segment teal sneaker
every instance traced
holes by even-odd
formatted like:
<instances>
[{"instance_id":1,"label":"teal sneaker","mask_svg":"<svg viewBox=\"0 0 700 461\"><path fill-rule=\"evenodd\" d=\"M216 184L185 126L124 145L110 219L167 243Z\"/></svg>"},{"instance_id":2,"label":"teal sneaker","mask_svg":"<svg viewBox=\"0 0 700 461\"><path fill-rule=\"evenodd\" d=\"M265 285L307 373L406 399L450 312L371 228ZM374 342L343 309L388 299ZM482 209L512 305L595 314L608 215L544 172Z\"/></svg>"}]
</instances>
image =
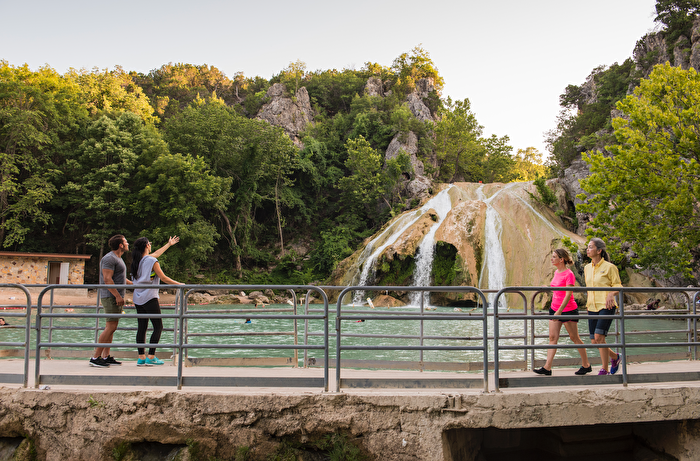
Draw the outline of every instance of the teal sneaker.
<instances>
[{"instance_id":1,"label":"teal sneaker","mask_svg":"<svg viewBox=\"0 0 700 461\"><path fill-rule=\"evenodd\" d=\"M147 361L149 359L138 359L137 362L137 366L151 366L154 364L152 364Z\"/></svg>"},{"instance_id":2,"label":"teal sneaker","mask_svg":"<svg viewBox=\"0 0 700 461\"><path fill-rule=\"evenodd\" d=\"M146 358L145 361L146 365L164 365L165 362L164 362L156 357L152 358L154 359Z\"/></svg>"}]
</instances>

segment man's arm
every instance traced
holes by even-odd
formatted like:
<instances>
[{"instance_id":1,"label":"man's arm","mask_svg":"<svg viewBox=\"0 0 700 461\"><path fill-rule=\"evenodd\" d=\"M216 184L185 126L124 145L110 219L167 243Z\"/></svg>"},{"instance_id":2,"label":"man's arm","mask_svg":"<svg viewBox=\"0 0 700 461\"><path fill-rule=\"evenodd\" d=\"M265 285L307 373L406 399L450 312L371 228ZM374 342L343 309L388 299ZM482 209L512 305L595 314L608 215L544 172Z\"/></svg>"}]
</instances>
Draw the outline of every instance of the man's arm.
<instances>
[{"instance_id":1,"label":"man's arm","mask_svg":"<svg viewBox=\"0 0 700 461\"><path fill-rule=\"evenodd\" d=\"M114 285L113 277L114 271L111 269L107 269L103 268L102 271L104 282L106 284L110 284ZM108 288L108 291L115 296L117 306L123 306L125 302L124 299L118 291L117 289L113 288Z\"/></svg>"}]
</instances>

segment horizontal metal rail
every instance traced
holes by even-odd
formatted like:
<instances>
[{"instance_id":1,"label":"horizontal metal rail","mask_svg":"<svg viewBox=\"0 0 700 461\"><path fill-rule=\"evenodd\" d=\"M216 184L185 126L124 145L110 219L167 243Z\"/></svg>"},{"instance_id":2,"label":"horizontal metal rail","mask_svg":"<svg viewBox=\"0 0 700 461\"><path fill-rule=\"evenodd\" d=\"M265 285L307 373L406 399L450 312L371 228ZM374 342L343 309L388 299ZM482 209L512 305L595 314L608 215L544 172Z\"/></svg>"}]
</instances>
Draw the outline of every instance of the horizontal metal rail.
<instances>
[{"instance_id":1,"label":"horizontal metal rail","mask_svg":"<svg viewBox=\"0 0 700 461\"><path fill-rule=\"evenodd\" d=\"M163 306L163 314L121 314L120 319L159 318L173 321L173 340L158 344L159 348L172 349L178 377L131 377L107 383L115 384L123 383L155 385L171 383L180 389L184 385L211 385L232 386L256 384L264 387L306 385L312 382L328 391L329 366L336 367L336 389L355 387L404 387L423 388L432 386L453 387L447 380L342 380L342 366L399 369L403 368L484 372L481 379L465 378L456 380L456 385L464 387L482 387L488 393L489 369L493 370L496 391L505 386L580 384L580 380L521 378L500 379L499 372L506 367L535 367L534 351L541 350L582 348L587 350L600 348L598 344L540 344L536 341L547 336L535 334L534 323L557 319L553 316L535 312L533 299L529 307L525 293L612 291L610 288L562 287L508 287L496 292L493 303L489 304L484 296L487 291L471 287L334 287L243 285L186 285L166 287L177 291L176 306ZM98 301L96 306L57 306L52 293L57 289L97 289L103 285L45 285L38 297L35 322L32 327L32 296L26 285L0 284L0 288L19 291L25 299L19 311L7 310L2 314L9 319L23 319L22 325L13 323L7 330L24 329L24 340L0 342L0 347L17 349L2 349L2 356L9 356L12 351L24 352L24 375L0 374L0 382L21 382L27 387L30 356L36 358L35 383L106 383L87 377L40 375L41 351L67 351L56 356L69 357L78 352L67 348L85 349L94 347L147 348L152 344L120 343L101 343L97 341L99 321L116 315L103 313ZM700 293L698 288L616 287L620 312L609 317L619 324L617 331L610 333L616 340L606 346L619 348L625 358L629 352L643 348L688 348L688 353L694 361L699 343L697 326ZM304 352L304 366L323 365L324 379L273 380L266 384L265 378L237 379L183 376L183 364L189 350L293 350L295 359L275 358L275 363L296 364L296 353ZM479 311L442 312L425 308L422 296L419 311L382 310L369 311L340 305L345 294L356 290L368 292L401 291L472 293L477 299L477 305L487 306ZM268 290L288 290L294 299L292 308L188 309L187 299L193 292L213 290ZM279 331L187 333L187 323L208 320L239 320L248 318L259 321L278 319L294 321L294 331ZM622 302L626 293L647 293L664 292L679 296L689 304L683 309L671 311L627 311ZM359 320L378 322L418 322L420 333L388 334L344 332L343 324ZM95 319L95 340L91 342L54 341L51 333L64 330L90 331L93 327L52 325L57 318ZM478 321L481 325L481 334L426 334L423 328L424 322L457 322ZM417 361L343 359L344 351L380 351L418 351L421 358ZM468 363L424 362L423 351L478 351L483 357L482 364ZM226 338L274 337L293 338L294 344L252 344L206 344L197 342L202 337ZM661 320L671 319L686 322L689 328L638 331L629 328L634 322L652 317ZM639 375L628 377L627 361L623 359L620 377L587 377L591 384L602 383L657 382L665 377ZM687 341L640 342L630 343L626 339L649 334L687 334ZM524 300L522 310L512 305L508 312L498 309L499 297L512 293ZM500 335L500 328L503 321L523 321L523 334L511 333ZM524 351L524 361L500 361L500 350ZM351 338L383 339L397 344L348 344ZM336 308L331 311L325 289L339 292ZM297 321L305 321L304 344L297 344ZM222 363L253 364L253 357L222 359ZM215 364L213 358L186 359L198 364ZM322 331L310 331L309 321L321 322ZM153 286L110 285L118 289L149 288ZM309 304L312 294L324 303L317 308ZM308 351L322 351L323 358L308 358ZM335 340L335 359L330 359L330 340ZM30 343L32 330L36 334L35 349L32 354ZM323 344L309 344L308 338L323 338ZM329 329L330 314L335 317L335 332ZM296 292L305 293L303 305L297 302ZM470 341L478 344L449 345L456 341ZM493 344L493 361L489 362L489 343ZM669 352L664 357L678 357L683 353ZM296 307L304 305L304 314L296 314ZM70 308L71 312L55 312L62 307ZM570 318L587 319L588 315L570 316ZM575 359L558 359L572 365ZM489 331L489 321L493 322L493 333ZM48 341L41 335L48 330ZM679 377L668 375L671 382Z\"/></svg>"},{"instance_id":2,"label":"horizontal metal rail","mask_svg":"<svg viewBox=\"0 0 700 461\"><path fill-rule=\"evenodd\" d=\"M494 302L494 337L495 364L494 366L495 390L498 391L501 384L499 377L499 350L528 350L533 351L541 349L601 349L599 344L564 344L548 345L534 344L534 334L532 344L523 346L502 344L499 335L499 326L502 318L507 317L508 320L558 320L560 317L550 315L534 314L534 305L530 314L512 314L504 315L498 311L498 299L504 294L513 292L517 293L532 292L536 293L531 298L533 302L537 293L556 291L577 292L592 292L599 291L606 292L617 291L616 301L619 308L619 314L605 316L607 318L619 321L620 329L619 334L620 342L606 343L605 347L619 347L624 358L621 364L622 375L621 380L624 387L628 385L627 362L627 349L631 348L652 347L670 347L687 346L695 348L699 345L696 327L690 329L688 341L682 342L669 341L662 343L627 343L626 339L629 334L626 330L625 322L638 320L649 316L636 314L625 314L624 303L624 293L646 293L667 292L683 294L689 302L690 296L686 293L698 289L662 287L664 288L640 287L507 287L497 293ZM689 322L697 322L698 315L695 309L698 293L694 292L692 314L668 314L664 313L654 314L656 319L685 319ZM529 378L524 378L520 380L530 385L537 383L547 385L545 381ZM589 315L567 315L567 319L589 319ZM609 382L608 377L594 377L598 380L605 378L602 382ZM657 382L658 377L649 377L650 382ZM634 382L640 382L645 378L637 376ZM570 384L577 384L574 380ZM534 356L532 361L534 366ZM633 332L637 334L642 332Z\"/></svg>"},{"instance_id":3,"label":"horizontal metal rail","mask_svg":"<svg viewBox=\"0 0 700 461\"><path fill-rule=\"evenodd\" d=\"M247 318L266 319L311 319L323 321L327 338L328 322L328 302L324 292L313 286L271 286L241 285L225 286L179 285L174 287L178 292L175 314L121 314L118 318L151 318L172 319L176 320L175 341L171 343L159 343L158 348L172 348L175 352L178 369L176 383L178 389L182 388L183 384L200 385L208 381L210 385L249 385L244 383L254 382L262 386L307 386L311 383L323 386L324 391L328 391L328 367L324 369L324 380L302 378L272 379L232 379L183 377L183 360L188 349L273 350L291 350L308 349L324 351L324 360L329 363L327 339L324 345L296 345L296 334L294 334L294 344L202 344L184 343L183 334L185 322L203 319L243 319ZM187 295L193 292L212 289L232 289L241 290L276 289L316 291L324 302L324 312L318 315L272 314L249 313L245 314L203 314L197 311L187 311L186 306ZM41 357L41 348L88 347L112 347L149 348L154 344L120 343L85 343L44 341L41 337L43 319L64 318L107 318L112 318L116 314L84 313L62 313L44 312L42 303L47 293L57 289L75 288L75 285L49 285L39 295L36 313L35 328L37 337L35 357ZM75 376L42 376L40 368L41 360L35 360L35 386L39 386L43 381L57 384L77 381ZM136 377L114 381L113 385L126 381L133 384L162 385L153 383L172 382L170 378ZM153 285L110 285L110 288L125 289L153 288ZM31 300L28 293L27 313L31 313ZM95 380L88 376L81 382L87 384ZM88 287L100 288L100 284Z\"/></svg>"}]
</instances>

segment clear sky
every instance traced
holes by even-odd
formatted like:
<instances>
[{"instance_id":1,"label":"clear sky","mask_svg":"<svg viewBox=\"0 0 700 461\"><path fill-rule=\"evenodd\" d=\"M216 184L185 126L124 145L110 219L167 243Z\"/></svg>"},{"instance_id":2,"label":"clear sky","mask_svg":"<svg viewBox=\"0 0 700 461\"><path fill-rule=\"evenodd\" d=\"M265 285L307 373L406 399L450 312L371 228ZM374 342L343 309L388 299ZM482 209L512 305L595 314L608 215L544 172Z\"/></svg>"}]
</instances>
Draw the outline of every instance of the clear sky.
<instances>
[{"instance_id":1,"label":"clear sky","mask_svg":"<svg viewBox=\"0 0 700 461\"><path fill-rule=\"evenodd\" d=\"M558 98L568 84L581 85L594 67L624 62L631 55L637 40L654 29L654 0L478 0L390 0L354 0L350 1L316 0L242 2L238 1L125 0L118 2L87 0L0 0L0 58L16 66L27 63L32 70L47 64L62 74L70 68L113 68L118 65L144 74L169 62L213 65L232 78L236 72L268 79L297 59L306 63L308 70L361 69L366 61L390 66L396 57L422 43L445 81L444 95L456 100L468 98L485 134L508 135L515 150L533 146L545 154L544 133L554 128L559 110Z\"/></svg>"}]
</instances>

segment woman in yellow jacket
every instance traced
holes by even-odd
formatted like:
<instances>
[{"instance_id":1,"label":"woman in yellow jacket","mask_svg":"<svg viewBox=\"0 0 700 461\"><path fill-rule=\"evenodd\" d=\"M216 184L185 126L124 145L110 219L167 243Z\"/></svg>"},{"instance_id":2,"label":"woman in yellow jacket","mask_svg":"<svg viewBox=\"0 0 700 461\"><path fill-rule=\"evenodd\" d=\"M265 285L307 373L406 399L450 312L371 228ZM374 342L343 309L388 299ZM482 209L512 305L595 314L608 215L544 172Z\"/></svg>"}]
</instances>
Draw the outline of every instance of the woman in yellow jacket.
<instances>
[{"instance_id":1,"label":"woman in yellow jacket","mask_svg":"<svg viewBox=\"0 0 700 461\"><path fill-rule=\"evenodd\" d=\"M584 269L586 287L622 287L617 267L610 262L605 243L600 238L592 238L587 247L587 256L591 258L592 262L586 265ZM588 292L587 305L588 315L594 317L589 320L589 332L592 344L606 344L606 337L613 320L607 316L613 316L617 307L616 300L617 292L592 291ZM602 365L598 375L616 374L623 356L607 347L599 348ZM610 360L610 371L608 371L608 360Z\"/></svg>"}]
</instances>

